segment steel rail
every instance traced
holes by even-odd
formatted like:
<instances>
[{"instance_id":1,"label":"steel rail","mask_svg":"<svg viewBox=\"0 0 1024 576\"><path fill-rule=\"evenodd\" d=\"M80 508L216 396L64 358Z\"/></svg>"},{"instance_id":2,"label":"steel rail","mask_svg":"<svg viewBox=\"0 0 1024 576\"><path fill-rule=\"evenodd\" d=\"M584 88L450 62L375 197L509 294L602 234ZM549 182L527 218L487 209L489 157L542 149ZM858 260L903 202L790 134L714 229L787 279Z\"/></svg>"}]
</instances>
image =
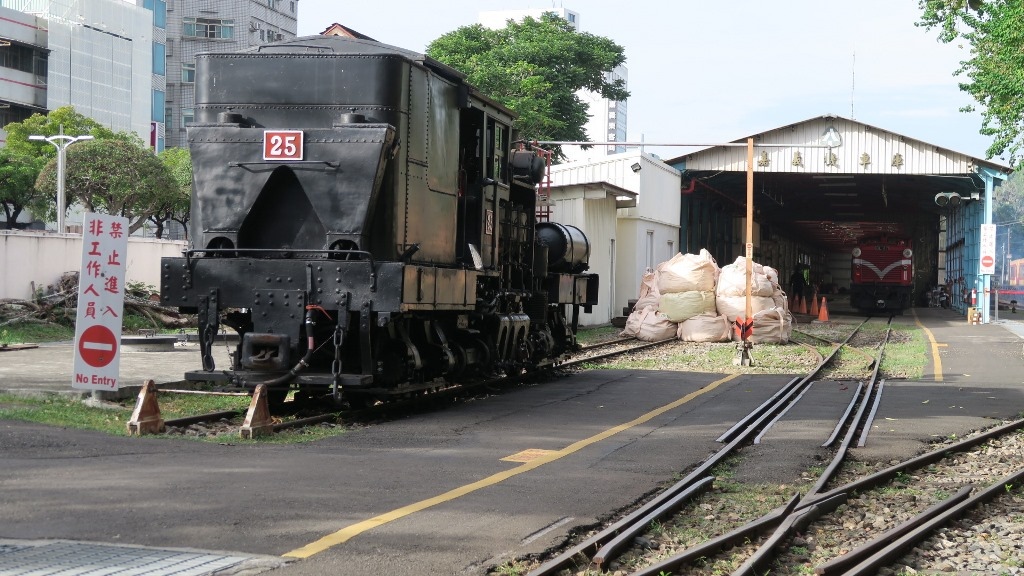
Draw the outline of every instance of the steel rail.
<instances>
[{"instance_id":1,"label":"steel rail","mask_svg":"<svg viewBox=\"0 0 1024 576\"><path fill-rule=\"evenodd\" d=\"M714 478L709 476L691 485L643 517L638 519L605 544L593 557L592 563L602 568L606 561L618 556L619 552L641 532L646 529L651 523L679 510L688 501L711 488Z\"/></svg>"},{"instance_id":2,"label":"steel rail","mask_svg":"<svg viewBox=\"0 0 1024 576\"><path fill-rule=\"evenodd\" d=\"M204 422L216 420L223 418L233 418L245 412L245 409L237 409L239 410L220 411L201 415L164 420L164 425L170 427L183 427Z\"/></svg>"},{"instance_id":3,"label":"steel rail","mask_svg":"<svg viewBox=\"0 0 1024 576\"><path fill-rule=\"evenodd\" d=\"M774 418L778 412L791 405L795 396L803 392L807 384L835 354L834 350L829 357L803 378L795 378L785 385L768 400L746 416L717 440L729 442L671 488L674 493L692 484L705 475L713 467L735 452L741 443L747 442L765 427L765 423ZM620 533L625 531L627 527L640 521L644 516L640 511L655 508L673 496L663 492L639 509L608 527L529 572L527 576L549 576L564 568L579 556L587 556L600 553L599 548L611 541ZM604 564L611 560L611 552L617 551L618 547L614 550L609 549L606 554L601 554L600 563ZM863 325L862 321L846 339L847 342ZM646 528L650 521L640 523L640 530ZM591 562L598 563L598 558L593 556ZM670 341L666 340L653 345Z\"/></svg>"},{"instance_id":4,"label":"steel rail","mask_svg":"<svg viewBox=\"0 0 1024 576\"><path fill-rule=\"evenodd\" d=\"M949 498L935 504L905 523L885 532L874 539L869 541L841 556L835 558L815 568L815 574L827 576L839 574L861 562L914 529L966 499L975 488L971 486L965 486Z\"/></svg>"},{"instance_id":5,"label":"steel rail","mask_svg":"<svg viewBox=\"0 0 1024 576\"><path fill-rule=\"evenodd\" d=\"M780 507L757 519L695 547L690 548L631 574L631 576L663 576L667 573L674 573L676 569L683 565L718 553L723 550L744 542L781 522L793 512L800 498L799 494L795 494L790 500L786 506Z\"/></svg>"},{"instance_id":6,"label":"steel rail","mask_svg":"<svg viewBox=\"0 0 1024 576\"><path fill-rule=\"evenodd\" d=\"M1024 478L1024 467L992 484L982 491L923 523L845 572L845 576L866 576L878 573L878 569L889 564L907 549L917 544L926 538L937 528L945 525L952 520L958 518L977 505L988 502L1001 494L1005 494L1011 486L1018 485Z\"/></svg>"}]
</instances>

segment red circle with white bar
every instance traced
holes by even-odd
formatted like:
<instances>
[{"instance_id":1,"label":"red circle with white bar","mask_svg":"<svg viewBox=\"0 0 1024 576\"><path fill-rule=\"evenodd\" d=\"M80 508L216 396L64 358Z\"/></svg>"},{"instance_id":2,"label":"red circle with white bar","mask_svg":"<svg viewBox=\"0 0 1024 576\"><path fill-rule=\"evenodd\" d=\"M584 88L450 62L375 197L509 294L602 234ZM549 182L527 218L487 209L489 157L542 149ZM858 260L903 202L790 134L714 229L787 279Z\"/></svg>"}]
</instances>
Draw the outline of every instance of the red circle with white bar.
<instances>
[{"instance_id":1,"label":"red circle with white bar","mask_svg":"<svg viewBox=\"0 0 1024 576\"><path fill-rule=\"evenodd\" d=\"M96 368L101 368L111 363L117 352L117 342L112 331L102 325L95 325L86 329L79 338L78 349L79 355L89 365Z\"/></svg>"},{"instance_id":2,"label":"red circle with white bar","mask_svg":"<svg viewBox=\"0 0 1024 576\"><path fill-rule=\"evenodd\" d=\"M994 260L993 256L989 255L984 255L981 259L982 266L986 268L990 268L994 266Z\"/></svg>"}]
</instances>

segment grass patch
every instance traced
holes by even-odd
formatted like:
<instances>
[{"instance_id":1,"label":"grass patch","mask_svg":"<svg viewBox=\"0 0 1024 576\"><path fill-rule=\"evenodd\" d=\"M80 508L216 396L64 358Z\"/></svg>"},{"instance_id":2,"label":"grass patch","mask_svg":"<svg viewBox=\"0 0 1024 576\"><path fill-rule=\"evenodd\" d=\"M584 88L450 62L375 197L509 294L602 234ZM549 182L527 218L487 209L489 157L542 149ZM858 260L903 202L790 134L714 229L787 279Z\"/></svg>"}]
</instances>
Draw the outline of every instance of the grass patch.
<instances>
[{"instance_id":1,"label":"grass patch","mask_svg":"<svg viewBox=\"0 0 1024 576\"><path fill-rule=\"evenodd\" d=\"M134 399L118 404L109 404L104 407L89 406L76 399L58 396L39 398L0 394L0 419L18 420L65 428L92 430L116 436L126 436L128 421L134 408ZM161 414L165 420L218 411L239 410L242 417L251 400L248 396L211 396L166 394L159 396ZM210 435L202 437L192 436L172 436L202 441L238 444L264 443L279 444L305 443L342 434L346 429L340 426L318 425L299 429L288 429L274 435L245 441L238 436L237 429L229 434Z\"/></svg>"},{"instance_id":2,"label":"grass patch","mask_svg":"<svg viewBox=\"0 0 1024 576\"><path fill-rule=\"evenodd\" d=\"M50 323L29 323L19 322L0 328L0 345L7 344L38 343L71 340L74 338L74 327Z\"/></svg>"},{"instance_id":3,"label":"grass patch","mask_svg":"<svg viewBox=\"0 0 1024 576\"><path fill-rule=\"evenodd\" d=\"M127 436L126 425L133 409L122 407L100 408L86 406L76 399L70 399L59 396L40 398L23 397L0 393L0 419L18 420L68 428L94 430L115 435Z\"/></svg>"},{"instance_id":4,"label":"grass patch","mask_svg":"<svg viewBox=\"0 0 1024 576\"><path fill-rule=\"evenodd\" d=\"M923 331L917 328L904 325L894 325L893 331L882 358L880 372L891 378L899 378L918 379L922 377L926 361L929 357L929 347Z\"/></svg>"},{"instance_id":5,"label":"grass patch","mask_svg":"<svg viewBox=\"0 0 1024 576\"><path fill-rule=\"evenodd\" d=\"M581 328L577 333L577 341L583 345L587 345L617 339L621 329L614 326L601 326L590 328Z\"/></svg>"}]
</instances>

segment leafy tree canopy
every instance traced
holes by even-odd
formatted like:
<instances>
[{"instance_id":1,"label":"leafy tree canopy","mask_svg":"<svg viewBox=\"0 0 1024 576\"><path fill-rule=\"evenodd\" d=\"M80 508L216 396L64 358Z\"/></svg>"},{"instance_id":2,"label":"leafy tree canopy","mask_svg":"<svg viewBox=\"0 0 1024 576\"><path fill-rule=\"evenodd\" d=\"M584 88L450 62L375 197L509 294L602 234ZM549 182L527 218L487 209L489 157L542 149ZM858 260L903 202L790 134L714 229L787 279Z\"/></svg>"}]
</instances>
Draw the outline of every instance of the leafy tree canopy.
<instances>
[{"instance_id":1,"label":"leafy tree canopy","mask_svg":"<svg viewBox=\"0 0 1024 576\"><path fill-rule=\"evenodd\" d=\"M970 94L982 108L983 119L980 133L993 137L993 142L987 151L989 158L1007 153L1012 166L1020 162L1024 143L1024 51L1024 25L1024 3L1018 0L919 0L922 18L918 25L931 29L940 28L939 39L944 42L963 41L970 47L971 57L954 73L967 79L960 83L960 89ZM973 111L973 105L963 110Z\"/></svg>"},{"instance_id":2,"label":"leafy tree canopy","mask_svg":"<svg viewBox=\"0 0 1024 576\"><path fill-rule=\"evenodd\" d=\"M64 134L72 136L90 135L97 139L130 139L134 136L126 133L116 133L92 119L79 113L71 106L65 106L52 111L46 115L36 114L21 122L10 123L3 128L7 131L7 147L22 154L50 157L55 157L57 153L56 148L48 142L28 140L31 135L51 136L59 134L62 126Z\"/></svg>"},{"instance_id":3,"label":"leafy tree canopy","mask_svg":"<svg viewBox=\"0 0 1024 576\"><path fill-rule=\"evenodd\" d=\"M494 30L478 24L462 27L433 41L427 48L427 55L466 74L468 82L514 111L518 116L515 126L523 137L535 140L588 141L584 127L589 118L588 107L575 93L582 89L590 90L617 102L629 97L622 80L608 81L605 75L625 62L624 49L607 38L576 32L570 23L553 13L545 13L538 19L527 17L521 22L509 21L505 28Z\"/></svg>"},{"instance_id":4,"label":"leafy tree canopy","mask_svg":"<svg viewBox=\"0 0 1024 576\"><path fill-rule=\"evenodd\" d=\"M138 230L150 216L162 206L172 201L179 189L164 163L148 149L122 136L114 138L85 141L68 148L66 152L66 190L71 200L79 202L87 211L122 216L129 219L130 233ZM42 190L54 190L56 186L56 160L51 160L42 171L36 183L36 188ZM55 215L51 206L50 215Z\"/></svg>"},{"instance_id":5,"label":"leafy tree canopy","mask_svg":"<svg viewBox=\"0 0 1024 576\"><path fill-rule=\"evenodd\" d=\"M186 238L188 230L187 226L190 218L190 210L192 182L192 165L189 150L185 148L167 148L158 155L175 186L175 193L166 199L164 204L160 206L150 219L156 226L156 238L162 238L164 225L167 221L172 220L179 222L186 231Z\"/></svg>"},{"instance_id":6,"label":"leafy tree canopy","mask_svg":"<svg viewBox=\"0 0 1024 576\"><path fill-rule=\"evenodd\" d=\"M46 159L36 156L19 153L7 147L0 148L0 204L3 208L6 219L5 225L9 230L17 227L17 219L24 210L28 209L35 213L44 212L46 204L49 200L49 196L38 191L34 185L37 177Z\"/></svg>"}]
</instances>

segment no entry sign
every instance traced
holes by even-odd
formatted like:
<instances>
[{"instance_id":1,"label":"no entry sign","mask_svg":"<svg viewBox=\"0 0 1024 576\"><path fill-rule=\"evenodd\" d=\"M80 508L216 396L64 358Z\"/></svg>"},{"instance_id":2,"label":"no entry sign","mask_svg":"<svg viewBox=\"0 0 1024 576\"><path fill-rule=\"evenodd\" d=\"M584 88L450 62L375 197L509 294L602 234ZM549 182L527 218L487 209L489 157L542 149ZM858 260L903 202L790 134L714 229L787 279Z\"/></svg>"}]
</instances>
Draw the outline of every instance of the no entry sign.
<instances>
[{"instance_id":1,"label":"no entry sign","mask_svg":"<svg viewBox=\"0 0 1024 576\"><path fill-rule=\"evenodd\" d=\"M83 236L82 265L79 280L78 305L74 370L72 384L74 388L98 390L116 390L119 386L119 358L123 308L125 268L127 245L128 222L126 218L89 213L85 217Z\"/></svg>"}]
</instances>

